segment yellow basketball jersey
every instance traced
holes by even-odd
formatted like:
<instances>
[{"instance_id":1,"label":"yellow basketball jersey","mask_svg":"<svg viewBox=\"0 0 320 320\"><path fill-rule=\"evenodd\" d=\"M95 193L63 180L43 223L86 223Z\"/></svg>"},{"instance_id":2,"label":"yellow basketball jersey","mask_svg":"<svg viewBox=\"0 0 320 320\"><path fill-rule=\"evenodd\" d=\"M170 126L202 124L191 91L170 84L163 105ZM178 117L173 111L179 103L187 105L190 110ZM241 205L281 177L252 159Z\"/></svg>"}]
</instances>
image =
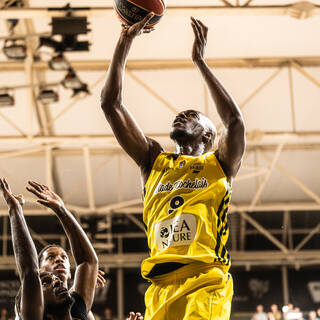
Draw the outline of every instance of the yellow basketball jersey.
<instances>
[{"instance_id":1,"label":"yellow basketball jersey","mask_svg":"<svg viewBox=\"0 0 320 320\"><path fill-rule=\"evenodd\" d=\"M144 260L141 267L142 274L146 279L154 266L158 264L172 262L186 264L194 262L202 262L220 266L228 270L230 265L230 257L226 247L228 235L227 213L231 194L231 188L227 180L226 176L214 154L215 153L207 153L198 157L183 155L178 156L171 153L161 153L156 159L144 189L144 206L143 219L146 226L146 230L150 252L150 257Z\"/></svg>"}]
</instances>

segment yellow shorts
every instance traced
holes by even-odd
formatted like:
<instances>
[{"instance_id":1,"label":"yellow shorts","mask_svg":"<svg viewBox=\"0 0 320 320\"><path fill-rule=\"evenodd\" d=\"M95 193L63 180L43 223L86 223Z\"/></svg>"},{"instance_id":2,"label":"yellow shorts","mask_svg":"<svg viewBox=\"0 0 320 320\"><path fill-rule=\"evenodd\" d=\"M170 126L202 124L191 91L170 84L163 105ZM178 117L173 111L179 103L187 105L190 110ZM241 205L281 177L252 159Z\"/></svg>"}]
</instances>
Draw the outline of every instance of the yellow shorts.
<instances>
[{"instance_id":1,"label":"yellow shorts","mask_svg":"<svg viewBox=\"0 0 320 320\"><path fill-rule=\"evenodd\" d=\"M146 307L145 320L198 320L202 319L207 320L230 319L231 303L233 292L233 283L231 275L218 267L214 267L196 263L194 263L164 275L158 276L152 279L152 283L145 294L145 301Z\"/></svg>"}]
</instances>

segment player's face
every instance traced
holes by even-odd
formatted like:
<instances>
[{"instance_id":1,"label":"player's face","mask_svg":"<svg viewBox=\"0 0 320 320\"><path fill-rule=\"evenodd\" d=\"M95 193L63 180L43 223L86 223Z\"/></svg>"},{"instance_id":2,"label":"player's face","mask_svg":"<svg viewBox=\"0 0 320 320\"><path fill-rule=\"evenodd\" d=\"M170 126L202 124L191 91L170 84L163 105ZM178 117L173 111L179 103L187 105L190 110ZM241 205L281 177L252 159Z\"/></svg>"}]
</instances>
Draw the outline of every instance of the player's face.
<instances>
[{"instance_id":1,"label":"player's face","mask_svg":"<svg viewBox=\"0 0 320 320\"><path fill-rule=\"evenodd\" d=\"M40 272L40 280L41 280L44 302L46 309L49 305L52 309L56 306L62 306L67 307L71 305L73 301L72 297L71 297L67 288L60 279L60 278L56 276L50 272Z\"/></svg>"},{"instance_id":2,"label":"player's face","mask_svg":"<svg viewBox=\"0 0 320 320\"><path fill-rule=\"evenodd\" d=\"M68 257L66 253L62 248L58 247L49 247L43 254L40 264L40 271L44 271L53 273L54 275L58 277L66 284L67 280L71 278L70 267L70 263Z\"/></svg>"},{"instance_id":3,"label":"player's face","mask_svg":"<svg viewBox=\"0 0 320 320\"><path fill-rule=\"evenodd\" d=\"M194 110L188 110L181 112L177 115L172 124L172 130L169 136L174 140L185 137L188 138L197 137L203 134L205 130L205 120L203 116L198 112Z\"/></svg>"}]
</instances>

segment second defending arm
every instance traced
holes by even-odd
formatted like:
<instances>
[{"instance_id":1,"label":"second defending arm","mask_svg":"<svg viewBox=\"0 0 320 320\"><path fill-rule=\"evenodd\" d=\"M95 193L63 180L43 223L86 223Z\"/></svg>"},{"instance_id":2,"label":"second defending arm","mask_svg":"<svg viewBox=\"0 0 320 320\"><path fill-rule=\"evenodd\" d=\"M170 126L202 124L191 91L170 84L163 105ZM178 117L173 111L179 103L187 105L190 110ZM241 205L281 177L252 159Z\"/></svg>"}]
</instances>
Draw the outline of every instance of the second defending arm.
<instances>
[{"instance_id":1,"label":"second defending arm","mask_svg":"<svg viewBox=\"0 0 320 320\"><path fill-rule=\"evenodd\" d=\"M4 198L8 206L12 237L15 259L21 283L21 303L19 303L20 310L19 315L22 320L43 320L44 305L42 290L39 274L39 270L37 252L26 223L22 209L23 199L21 195L17 196L13 195L9 185L5 179L0 179L0 188Z\"/></svg>"},{"instance_id":2,"label":"second defending arm","mask_svg":"<svg viewBox=\"0 0 320 320\"><path fill-rule=\"evenodd\" d=\"M191 17L191 25L193 29L195 37L192 53L192 58L195 65L196 65L204 79L209 89L211 95L214 101L219 115L224 125L225 129L220 139L218 149L216 154L230 182L236 175L240 167L245 148L245 127L242 115L238 105L222 84L212 72L206 63L204 57L204 53L207 41L208 28L199 20Z\"/></svg>"},{"instance_id":3,"label":"second defending arm","mask_svg":"<svg viewBox=\"0 0 320 320\"><path fill-rule=\"evenodd\" d=\"M85 233L78 222L73 216L65 207L61 198L53 192L46 186L33 181L28 181L29 185L26 189L35 195L40 199L37 202L53 210L60 221L68 238L73 256L76 263L76 270L74 282L74 290L83 298L88 312L90 310L93 302L98 270L98 259L94 249Z\"/></svg>"}]
</instances>

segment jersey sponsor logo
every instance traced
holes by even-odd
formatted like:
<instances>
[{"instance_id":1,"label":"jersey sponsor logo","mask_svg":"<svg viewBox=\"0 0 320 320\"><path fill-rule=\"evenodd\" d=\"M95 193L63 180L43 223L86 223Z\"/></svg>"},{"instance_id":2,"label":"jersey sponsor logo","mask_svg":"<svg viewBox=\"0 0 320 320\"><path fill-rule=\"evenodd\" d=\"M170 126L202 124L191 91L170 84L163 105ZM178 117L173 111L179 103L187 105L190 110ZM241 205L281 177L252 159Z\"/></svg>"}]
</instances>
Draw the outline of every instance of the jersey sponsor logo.
<instances>
[{"instance_id":1,"label":"jersey sponsor logo","mask_svg":"<svg viewBox=\"0 0 320 320\"><path fill-rule=\"evenodd\" d=\"M169 204L170 208L169 210L168 208L168 214L170 214L176 209L183 205L185 201L183 197L179 195L178 195L174 197L170 200Z\"/></svg>"},{"instance_id":2,"label":"jersey sponsor logo","mask_svg":"<svg viewBox=\"0 0 320 320\"><path fill-rule=\"evenodd\" d=\"M202 177L201 179L196 178L195 180L191 180L190 178L186 180L178 180L174 182L173 183L169 181L165 184L159 183L156 189L155 194L165 192L169 192L174 190L183 189L203 189L208 188L209 184L206 178Z\"/></svg>"},{"instance_id":3,"label":"jersey sponsor logo","mask_svg":"<svg viewBox=\"0 0 320 320\"><path fill-rule=\"evenodd\" d=\"M173 247L191 244L194 240L196 236L197 225L195 216L191 214L182 214L170 219L165 220L155 225L155 238L157 246L160 252L170 247Z\"/></svg>"}]
</instances>

